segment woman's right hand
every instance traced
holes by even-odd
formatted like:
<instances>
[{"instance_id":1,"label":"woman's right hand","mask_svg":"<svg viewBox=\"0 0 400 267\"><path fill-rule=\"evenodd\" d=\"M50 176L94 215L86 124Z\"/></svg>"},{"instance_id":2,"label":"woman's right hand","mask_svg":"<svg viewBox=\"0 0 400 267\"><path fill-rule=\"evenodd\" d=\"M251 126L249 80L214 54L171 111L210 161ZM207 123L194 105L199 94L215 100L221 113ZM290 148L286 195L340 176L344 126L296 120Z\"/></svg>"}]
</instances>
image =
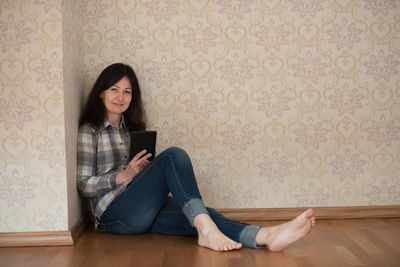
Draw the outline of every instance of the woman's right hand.
<instances>
[{"instance_id":1,"label":"woman's right hand","mask_svg":"<svg viewBox=\"0 0 400 267\"><path fill-rule=\"evenodd\" d=\"M149 153L146 154L147 150L142 150L142 151L135 155L132 159L128 164L124 171L121 171L121 172L117 174L115 181L116 184L121 184L129 181L133 179L149 162L148 158L152 156L152 155L153 154Z\"/></svg>"}]
</instances>

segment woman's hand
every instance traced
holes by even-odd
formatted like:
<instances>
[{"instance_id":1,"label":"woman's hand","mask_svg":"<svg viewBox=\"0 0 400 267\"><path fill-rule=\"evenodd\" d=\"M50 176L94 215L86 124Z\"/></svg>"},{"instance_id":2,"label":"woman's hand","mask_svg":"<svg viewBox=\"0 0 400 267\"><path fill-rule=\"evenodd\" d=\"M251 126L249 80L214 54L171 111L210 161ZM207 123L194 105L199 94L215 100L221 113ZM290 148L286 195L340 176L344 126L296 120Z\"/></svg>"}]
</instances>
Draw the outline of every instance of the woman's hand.
<instances>
[{"instance_id":1,"label":"woman's hand","mask_svg":"<svg viewBox=\"0 0 400 267\"><path fill-rule=\"evenodd\" d=\"M124 171L122 171L118 173L115 180L116 184L121 184L127 182L131 180L149 163L148 159L153 154L149 153L146 154L147 150L142 150L142 151L136 154L128 164Z\"/></svg>"}]
</instances>

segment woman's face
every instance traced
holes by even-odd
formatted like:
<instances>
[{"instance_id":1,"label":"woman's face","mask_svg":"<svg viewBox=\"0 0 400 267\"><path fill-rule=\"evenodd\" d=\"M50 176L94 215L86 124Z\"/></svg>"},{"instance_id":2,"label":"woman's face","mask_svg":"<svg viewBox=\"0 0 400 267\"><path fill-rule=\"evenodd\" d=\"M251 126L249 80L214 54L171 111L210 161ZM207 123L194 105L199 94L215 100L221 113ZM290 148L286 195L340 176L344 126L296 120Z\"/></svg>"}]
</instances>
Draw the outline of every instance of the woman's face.
<instances>
[{"instance_id":1,"label":"woman's face","mask_svg":"<svg viewBox=\"0 0 400 267\"><path fill-rule=\"evenodd\" d=\"M129 106L132 99L132 91L131 84L128 78L125 75L121 80L109 88L103 91L100 95L106 108L107 113L107 117L110 118L110 116L117 116L115 115L121 116L121 114L127 110Z\"/></svg>"}]
</instances>

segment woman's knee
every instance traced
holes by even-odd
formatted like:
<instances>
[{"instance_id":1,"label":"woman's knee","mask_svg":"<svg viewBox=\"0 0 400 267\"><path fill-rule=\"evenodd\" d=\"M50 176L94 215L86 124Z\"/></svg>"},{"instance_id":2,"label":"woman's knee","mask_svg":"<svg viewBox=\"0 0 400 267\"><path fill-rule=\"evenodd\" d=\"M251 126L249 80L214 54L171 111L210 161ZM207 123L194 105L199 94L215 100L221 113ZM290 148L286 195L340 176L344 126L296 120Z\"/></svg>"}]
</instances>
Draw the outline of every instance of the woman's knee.
<instances>
[{"instance_id":1,"label":"woman's knee","mask_svg":"<svg viewBox=\"0 0 400 267\"><path fill-rule=\"evenodd\" d=\"M189 157L185 150L181 149L183 148L175 147L171 147L167 149L164 152L178 159L189 159Z\"/></svg>"}]
</instances>

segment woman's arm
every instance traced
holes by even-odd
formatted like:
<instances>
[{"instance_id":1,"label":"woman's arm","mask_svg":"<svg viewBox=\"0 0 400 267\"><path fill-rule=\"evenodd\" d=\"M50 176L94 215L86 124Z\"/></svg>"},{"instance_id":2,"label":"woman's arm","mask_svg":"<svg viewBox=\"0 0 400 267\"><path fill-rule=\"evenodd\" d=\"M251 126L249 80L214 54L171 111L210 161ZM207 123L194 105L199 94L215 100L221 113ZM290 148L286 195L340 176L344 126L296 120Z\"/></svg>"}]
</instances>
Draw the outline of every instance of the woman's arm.
<instances>
[{"instance_id":1,"label":"woman's arm","mask_svg":"<svg viewBox=\"0 0 400 267\"><path fill-rule=\"evenodd\" d=\"M116 188L115 178L120 170L116 170L105 174L97 174L97 136L89 126L83 125L78 132L78 152L77 159L78 163L77 176L77 183L80 191L84 197L95 197L103 195Z\"/></svg>"}]
</instances>

